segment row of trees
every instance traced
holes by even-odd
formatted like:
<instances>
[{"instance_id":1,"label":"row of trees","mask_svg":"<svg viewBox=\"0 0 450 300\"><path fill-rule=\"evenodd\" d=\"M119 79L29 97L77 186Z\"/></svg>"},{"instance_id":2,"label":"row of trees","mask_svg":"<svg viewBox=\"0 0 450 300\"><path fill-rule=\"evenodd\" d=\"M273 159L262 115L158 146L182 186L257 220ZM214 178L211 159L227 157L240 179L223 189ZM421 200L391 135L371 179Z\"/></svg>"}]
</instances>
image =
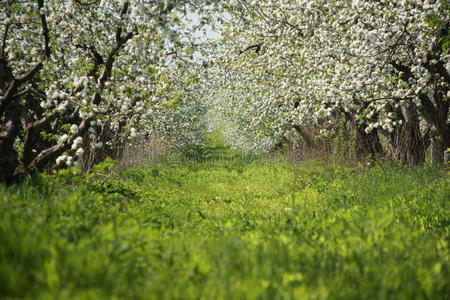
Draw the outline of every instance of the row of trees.
<instances>
[{"instance_id":1,"label":"row of trees","mask_svg":"<svg viewBox=\"0 0 450 300\"><path fill-rule=\"evenodd\" d=\"M179 145L190 142L199 142L206 128L205 117L235 145L254 150L271 149L288 141L301 140L308 147L329 147L329 142L339 136L353 143L357 158L387 154L407 164L421 164L431 146L434 161L442 161L443 150L450 145L449 111L450 107L450 4L449 0L421 1L318 0L222 1L215 0L117 1L95 0L4 0L0 4L0 182L12 183L33 172L79 163L85 169L103 156L117 154L124 144L158 135ZM221 29L216 43L208 43L207 36L199 40L193 32L195 27L209 24ZM185 23L189 15L198 20Z\"/></svg>"},{"instance_id":2,"label":"row of trees","mask_svg":"<svg viewBox=\"0 0 450 300\"><path fill-rule=\"evenodd\" d=\"M20 180L29 174L58 166L68 166L83 162L80 166L85 169L102 156L115 154L124 144L156 134L179 144L198 141L204 130L203 116L206 108L194 95L198 84L197 65L188 59L194 49L189 37L183 36L183 19L194 11L198 13L207 8L210 1L170 1L40 0L31 1L4 0L0 5L0 182L11 183Z\"/></svg>"},{"instance_id":3,"label":"row of trees","mask_svg":"<svg viewBox=\"0 0 450 300\"><path fill-rule=\"evenodd\" d=\"M351 1L323 0L282 0L260 1L240 0L223 3L223 8L227 10L230 21L225 27L219 47L221 53L216 56L216 67L211 70L208 96L216 112L217 127L225 127L225 134L233 144L253 149L273 147L281 142L294 138L303 140L306 145L319 145L313 135L329 141L339 136L353 143L355 155L361 159L370 155L388 155L406 164L423 164L426 150L432 147L433 160L441 164L445 148L450 146L450 126L449 119L450 97L450 4L449 0L423 1L383 1L355 0Z\"/></svg>"}]
</instances>

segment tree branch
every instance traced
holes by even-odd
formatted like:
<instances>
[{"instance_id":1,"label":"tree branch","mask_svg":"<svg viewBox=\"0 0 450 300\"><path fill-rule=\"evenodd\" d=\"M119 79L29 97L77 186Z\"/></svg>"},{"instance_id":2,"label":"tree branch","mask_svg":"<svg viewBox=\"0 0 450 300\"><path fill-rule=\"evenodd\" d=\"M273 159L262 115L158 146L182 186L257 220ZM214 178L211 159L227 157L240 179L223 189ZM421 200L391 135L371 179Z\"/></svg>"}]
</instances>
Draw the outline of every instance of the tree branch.
<instances>
[{"instance_id":1,"label":"tree branch","mask_svg":"<svg viewBox=\"0 0 450 300\"><path fill-rule=\"evenodd\" d=\"M44 0L38 0L39 15L40 17L42 29L42 34L44 38L44 47L45 55L46 59L50 59L51 52L50 50L49 43L50 45L49 30L45 14L41 11L44 10Z\"/></svg>"},{"instance_id":2,"label":"tree branch","mask_svg":"<svg viewBox=\"0 0 450 300\"><path fill-rule=\"evenodd\" d=\"M129 1L125 1L123 4L120 17L123 19L127 12L129 7ZM116 32L116 41L118 44L121 38L122 32L122 26L119 25L119 26Z\"/></svg>"},{"instance_id":3,"label":"tree branch","mask_svg":"<svg viewBox=\"0 0 450 300\"><path fill-rule=\"evenodd\" d=\"M36 64L28 71L28 72L17 78L12 80L12 82L9 86L5 94L1 99L0 97L0 116L5 110L7 105L14 97L14 95L18 88L25 83L31 79L43 66L44 65L40 62Z\"/></svg>"},{"instance_id":4,"label":"tree branch","mask_svg":"<svg viewBox=\"0 0 450 300\"><path fill-rule=\"evenodd\" d=\"M30 80L43 66L43 64L42 62L38 62L26 73L16 79L19 85L21 85L26 82Z\"/></svg>"},{"instance_id":5,"label":"tree branch","mask_svg":"<svg viewBox=\"0 0 450 300\"><path fill-rule=\"evenodd\" d=\"M116 44L109 53L105 63L105 67L98 79L98 91L95 92L92 98L92 103L96 105L100 104L101 98L100 94L104 87L105 82L108 80L111 74L112 68L115 61L115 57L124 44L133 37L135 33L134 31L130 31L124 36L119 38Z\"/></svg>"},{"instance_id":6,"label":"tree branch","mask_svg":"<svg viewBox=\"0 0 450 300\"><path fill-rule=\"evenodd\" d=\"M1 58L5 59L6 50L5 52L7 38L10 26L10 24L8 24L5 26L5 30L2 39L2 44L1 48L0 57Z\"/></svg>"},{"instance_id":7,"label":"tree branch","mask_svg":"<svg viewBox=\"0 0 450 300\"><path fill-rule=\"evenodd\" d=\"M246 48L243 50L239 51L239 55L247 51L254 50L258 55L261 49L262 45L261 43L259 44L251 45Z\"/></svg>"}]
</instances>

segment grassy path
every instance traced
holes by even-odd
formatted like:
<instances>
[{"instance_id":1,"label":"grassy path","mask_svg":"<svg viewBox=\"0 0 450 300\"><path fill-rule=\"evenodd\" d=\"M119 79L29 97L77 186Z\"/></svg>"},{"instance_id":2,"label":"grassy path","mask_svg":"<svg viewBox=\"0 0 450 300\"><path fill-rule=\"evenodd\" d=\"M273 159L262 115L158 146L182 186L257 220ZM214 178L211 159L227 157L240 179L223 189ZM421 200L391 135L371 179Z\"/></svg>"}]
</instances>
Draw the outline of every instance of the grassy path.
<instances>
[{"instance_id":1,"label":"grassy path","mask_svg":"<svg viewBox=\"0 0 450 300\"><path fill-rule=\"evenodd\" d=\"M177 166L135 167L108 177L109 166L105 163L88 176L78 177L67 172L16 188L0 188L0 298L61 299L450 299L450 180L442 172L429 168L402 168L391 165L378 166L367 171L317 162L295 165L264 159L246 161L224 147L211 144L190 153L203 162L188 162Z\"/></svg>"}]
</instances>

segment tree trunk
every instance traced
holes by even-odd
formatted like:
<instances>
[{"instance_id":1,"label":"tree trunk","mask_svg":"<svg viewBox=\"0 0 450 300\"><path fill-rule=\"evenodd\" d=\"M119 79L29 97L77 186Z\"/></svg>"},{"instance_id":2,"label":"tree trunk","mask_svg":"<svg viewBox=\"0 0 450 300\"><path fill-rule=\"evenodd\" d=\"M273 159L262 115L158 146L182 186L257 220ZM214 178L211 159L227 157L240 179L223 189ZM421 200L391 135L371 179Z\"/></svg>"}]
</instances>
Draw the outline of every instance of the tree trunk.
<instances>
[{"instance_id":1,"label":"tree trunk","mask_svg":"<svg viewBox=\"0 0 450 300\"><path fill-rule=\"evenodd\" d=\"M439 165L445 164L444 163L444 153L445 149L442 142L441 142L439 138L433 138L431 144L431 158L432 164Z\"/></svg>"},{"instance_id":2,"label":"tree trunk","mask_svg":"<svg viewBox=\"0 0 450 300\"><path fill-rule=\"evenodd\" d=\"M380 141L377 130L375 129L368 133L367 134L363 126L356 125L356 146L355 150L357 159L364 159L368 157L375 157L383 154L383 148Z\"/></svg>"},{"instance_id":3,"label":"tree trunk","mask_svg":"<svg viewBox=\"0 0 450 300\"><path fill-rule=\"evenodd\" d=\"M395 150L397 159L407 165L419 165L424 163L425 157L425 153L429 145L429 138L427 134L423 135L420 130L420 122L418 113L415 106L411 105L404 111L404 124L400 127L400 131L397 137Z\"/></svg>"},{"instance_id":4,"label":"tree trunk","mask_svg":"<svg viewBox=\"0 0 450 300\"><path fill-rule=\"evenodd\" d=\"M15 172L19 164L18 155L14 148L14 143L19 131L20 119L19 111L11 104L7 104L4 98L11 86L13 85L14 79L11 69L7 65L6 61L0 58L0 95L3 99L1 104L5 106L6 109L0 113L0 182L11 184L15 181Z\"/></svg>"},{"instance_id":5,"label":"tree trunk","mask_svg":"<svg viewBox=\"0 0 450 300\"><path fill-rule=\"evenodd\" d=\"M7 110L5 117L5 124L2 129L4 130L0 134L0 182L3 182L9 185L15 182L17 178L16 179L15 173L19 164L18 155L14 145L15 140L19 132L19 126L20 122L19 117L19 113L16 109L12 109Z\"/></svg>"}]
</instances>

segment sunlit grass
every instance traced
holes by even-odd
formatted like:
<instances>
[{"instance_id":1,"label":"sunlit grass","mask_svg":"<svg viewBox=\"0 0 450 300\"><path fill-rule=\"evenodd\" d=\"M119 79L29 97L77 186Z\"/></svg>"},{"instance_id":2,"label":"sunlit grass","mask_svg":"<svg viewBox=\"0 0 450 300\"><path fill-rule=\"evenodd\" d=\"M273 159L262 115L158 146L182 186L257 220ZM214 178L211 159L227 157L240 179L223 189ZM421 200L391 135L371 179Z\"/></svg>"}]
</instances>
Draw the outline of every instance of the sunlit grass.
<instances>
[{"instance_id":1,"label":"sunlit grass","mask_svg":"<svg viewBox=\"0 0 450 300\"><path fill-rule=\"evenodd\" d=\"M277 160L258 158L244 158L227 148L212 143L195 149L202 160L172 163L151 167L136 167L115 173L111 163L105 163L87 176L76 176L67 171L16 187L0 189L0 298L83 299L320 299L447 299L450 294L450 181L443 171L428 167L408 168L385 163L368 170L359 169L317 161L296 165Z\"/></svg>"}]
</instances>

